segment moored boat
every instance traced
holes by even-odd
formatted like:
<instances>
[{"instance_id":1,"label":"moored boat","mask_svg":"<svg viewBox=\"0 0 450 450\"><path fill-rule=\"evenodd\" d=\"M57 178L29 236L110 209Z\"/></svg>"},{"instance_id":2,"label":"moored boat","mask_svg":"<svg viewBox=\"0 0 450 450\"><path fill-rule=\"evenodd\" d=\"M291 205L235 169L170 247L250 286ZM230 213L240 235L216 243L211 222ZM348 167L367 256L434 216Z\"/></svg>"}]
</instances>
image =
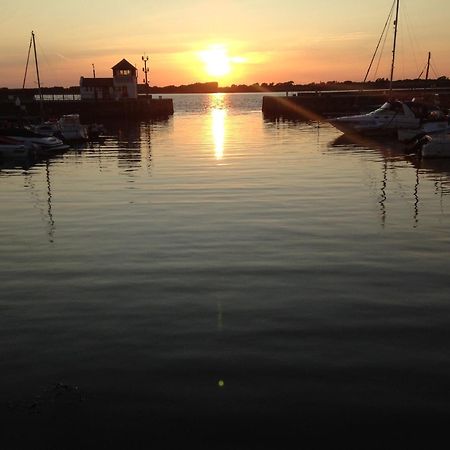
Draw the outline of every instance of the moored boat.
<instances>
[{"instance_id":1,"label":"moored boat","mask_svg":"<svg viewBox=\"0 0 450 450\"><path fill-rule=\"evenodd\" d=\"M429 135L427 140L423 144L420 149L420 156L425 159L432 158L450 158L450 136L446 134L430 137Z\"/></svg>"},{"instance_id":2,"label":"moored boat","mask_svg":"<svg viewBox=\"0 0 450 450\"><path fill-rule=\"evenodd\" d=\"M406 146L405 151L409 154L416 154L418 157L426 159L437 158L450 158L450 135L446 133L438 134L432 136L424 133L420 133L408 142L404 142Z\"/></svg>"},{"instance_id":3,"label":"moored boat","mask_svg":"<svg viewBox=\"0 0 450 450\"><path fill-rule=\"evenodd\" d=\"M33 145L35 153L41 154L61 152L68 149L69 145L65 144L59 139L54 136L46 136L40 135L26 128L6 128L4 129L0 129L0 137L6 137L14 140L23 145L28 146Z\"/></svg>"},{"instance_id":4,"label":"moored boat","mask_svg":"<svg viewBox=\"0 0 450 450\"><path fill-rule=\"evenodd\" d=\"M437 106L429 105L413 100L411 101L401 101L397 100L385 102L380 108L366 114L339 117L334 119L328 120L332 125L344 133L355 133L367 135L384 135L397 136L399 140L404 141L412 138L421 132L432 133L442 132L448 129L448 118Z\"/></svg>"},{"instance_id":5,"label":"moored boat","mask_svg":"<svg viewBox=\"0 0 450 450\"><path fill-rule=\"evenodd\" d=\"M81 124L79 114L69 114L61 116L57 123L58 131L60 135L64 141L84 141L88 140L88 132L86 127Z\"/></svg>"},{"instance_id":6,"label":"moored boat","mask_svg":"<svg viewBox=\"0 0 450 450\"><path fill-rule=\"evenodd\" d=\"M57 123L58 122L48 121L37 125L29 126L28 128L32 131L40 135L45 136L54 136L58 134L59 130Z\"/></svg>"},{"instance_id":7,"label":"moored boat","mask_svg":"<svg viewBox=\"0 0 450 450\"><path fill-rule=\"evenodd\" d=\"M85 125L81 124L79 114L69 114L61 116L61 118L55 121L49 121L36 125L28 126L29 129L34 132L43 136L55 136L66 142L81 141L96 139L105 131L103 125L94 123L94 124Z\"/></svg>"},{"instance_id":8,"label":"moored boat","mask_svg":"<svg viewBox=\"0 0 450 450\"><path fill-rule=\"evenodd\" d=\"M433 105L438 98L428 104L413 100L407 101L393 100L393 83L396 49L396 44L399 14L399 0L395 0L381 37L374 54L364 81L366 80L380 43L392 14L394 5L396 5L396 12L394 22L394 33L390 79L389 96L390 100L385 103L379 108L366 114L355 115L339 117L329 120L332 125L341 131L348 134L358 134L379 136L383 135L395 136L402 140L410 139L420 133L441 132L448 127L448 117L441 112L437 106ZM430 55L429 53L428 66L430 63Z\"/></svg>"},{"instance_id":9,"label":"moored boat","mask_svg":"<svg viewBox=\"0 0 450 450\"><path fill-rule=\"evenodd\" d=\"M381 107L366 114L339 117L329 120L329 123L344 133L352 133L376 135L394 135L398 129L406 128L409 129L419 128L421 122L411 109L406 102L396 100L384 103Z\"/></svg>"},{"instance_id":10,"label":"moored boat","mask_svg":"<svg viewBox=\"0 0 450 450\"><path fill-rule=\"evenodd\" d=\"M0 157L5 158L25 158L30 155L31 147L11 138L3 136L0 136Z\"/></svg>"},{"instance_id":11,"label":"moored boat","mask_svg":"<svg viewBox=\"0 0 450 450\"><path fill-rule=\"evenodd\" d=\"M410 129L408 128L402 129L398 129L397 135L399 142L407 142L412 139L419 134L422 133L429 135L438 135L448 133L450 132L450 127L448 119L440 120L425 122L418 128L414 128Z\"/></svg>"}]
</instances>

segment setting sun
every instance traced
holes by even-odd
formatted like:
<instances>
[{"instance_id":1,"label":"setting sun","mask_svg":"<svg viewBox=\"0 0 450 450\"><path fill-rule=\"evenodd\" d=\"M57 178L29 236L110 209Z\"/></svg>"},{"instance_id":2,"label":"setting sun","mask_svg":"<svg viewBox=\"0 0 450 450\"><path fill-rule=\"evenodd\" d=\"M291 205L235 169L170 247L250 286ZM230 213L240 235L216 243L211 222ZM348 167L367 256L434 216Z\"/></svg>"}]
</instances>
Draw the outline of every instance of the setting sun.
<instances>
[{"instance_id":1,"label":"setting sun","mask_svg":"<svg viewBox=\"0 0 450 450\"><path fill-rule=\"evenodd\" d=\"M231 69L230 58L229 58L227 49L223 46L210 46L207 50L200 52L200 59L204 62L205 66L205 70L208 75L221 77L230 73Z\"/></svg>"}]
</instances>

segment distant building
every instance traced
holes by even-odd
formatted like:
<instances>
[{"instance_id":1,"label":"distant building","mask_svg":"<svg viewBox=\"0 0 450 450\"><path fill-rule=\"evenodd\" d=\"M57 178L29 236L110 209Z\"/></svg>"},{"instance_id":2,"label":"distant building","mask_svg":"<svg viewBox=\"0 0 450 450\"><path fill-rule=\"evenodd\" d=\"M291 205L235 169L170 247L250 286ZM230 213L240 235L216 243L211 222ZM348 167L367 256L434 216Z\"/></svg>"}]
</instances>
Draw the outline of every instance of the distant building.
<instances>
[{"instance_id":1,"label":"distant building","mask_svg":"<svg viewBox=\"0 0 450 450\"><path fill-rule=\"evenodd\" d=\"M81 100L110 100L115 98L114 91L114 85L113 78L90 78L80 77L80 92Z\"/></svg>"},{"instance_id":2,"label":"distant building","mask_svg":"<svg viewBox=\"0 0 450 450\"><path fill-rule=\"evenodd\" d=\"M113 78L90 78L80 77L80 92L81 100L118 100L137 99L137 83L136 68L125 59L123 59L112 68L113 72Z\"/></svg>"}]
</instances>

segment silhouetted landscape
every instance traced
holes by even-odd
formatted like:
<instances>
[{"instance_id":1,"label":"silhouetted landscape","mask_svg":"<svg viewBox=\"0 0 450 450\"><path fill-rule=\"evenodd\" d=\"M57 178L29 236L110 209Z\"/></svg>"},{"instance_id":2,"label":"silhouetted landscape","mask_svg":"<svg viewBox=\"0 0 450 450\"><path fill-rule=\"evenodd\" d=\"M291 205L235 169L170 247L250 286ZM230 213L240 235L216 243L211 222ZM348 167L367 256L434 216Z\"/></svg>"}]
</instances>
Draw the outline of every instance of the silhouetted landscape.
<instances>
[{"instance_id":1,"label":"silhouetted landscape","mask_svg":"<svg viewBox=\"0 0 450 450\"><path fill-rule=\"evenodd\" d=\"M219 86L218 82L197 83L175 86L177 85L162 86L148 86L147 89L145 84L138 84L138 90L139 94L161 94L214 93L241 93L264 92L290 92L344 90L389 89L389 80L386 78L378 78L377 80L366 82L365 83L347 80L342 82L338 81L315 82L304 84L297 84L293 81L288 81L276 83L272 82L254 83L250 85L244 84L233 84L230 86ZM393 81L393 89L413 89L436 88L446 88L450 87L450 79L444 75L438 78L426 80L418 79L408 79ZM79 86L72 86L67 88L59 86L41 88L43 95L78 95L80 91ZM0 88L0 98L4 98L10 95L26 94L33 95L38 93L38 89L18 89Z\"/></svg>"}]
</instances>

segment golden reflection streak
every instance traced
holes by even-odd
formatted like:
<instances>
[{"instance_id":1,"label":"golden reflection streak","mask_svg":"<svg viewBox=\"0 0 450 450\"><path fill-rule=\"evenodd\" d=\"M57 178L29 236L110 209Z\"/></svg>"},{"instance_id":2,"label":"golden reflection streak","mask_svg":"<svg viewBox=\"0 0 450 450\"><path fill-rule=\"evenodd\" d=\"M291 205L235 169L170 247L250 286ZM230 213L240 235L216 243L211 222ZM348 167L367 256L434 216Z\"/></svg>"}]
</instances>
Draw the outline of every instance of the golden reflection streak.
<instances>
[{"instance_id":1,"label":"golden reflection streak","mask_svg":"<svg viewBox=\"0 0 450 450\"><path fill-rule=\"evenodd\" d=\"M214 142L214 146L215 156L216 160L222 160L224 151L225 131L225 118L227 113L225 109L214 108L211 110L212 120L212 133Z\"/></svg>"}]
</instances>

